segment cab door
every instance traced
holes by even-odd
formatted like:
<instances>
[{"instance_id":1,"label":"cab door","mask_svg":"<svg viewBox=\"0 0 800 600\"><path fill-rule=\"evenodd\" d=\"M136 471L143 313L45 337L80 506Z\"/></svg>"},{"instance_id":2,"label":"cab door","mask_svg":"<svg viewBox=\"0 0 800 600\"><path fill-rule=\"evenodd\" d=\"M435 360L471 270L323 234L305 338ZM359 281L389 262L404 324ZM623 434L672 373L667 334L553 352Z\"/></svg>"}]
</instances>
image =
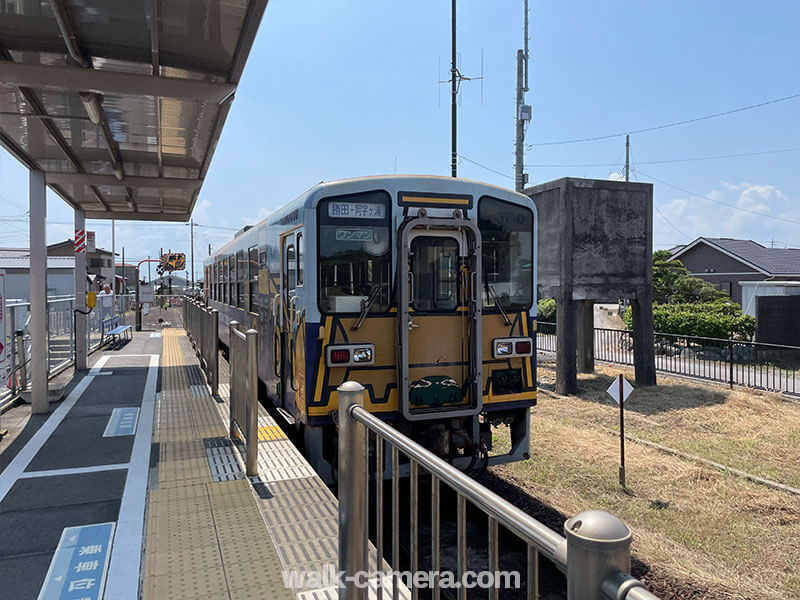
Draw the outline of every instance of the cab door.
<instances>
[{"instance_id":1,"label":"cab door","mask_svg":"<svg viewBox=\"0 0 800 600\"><path fill-rule=\"evenodd\" d=\"M438 219L422 217L408 221L402 229L398 255L399 293L398 314L399 341L398 374L401 405L405 418L412 420L477 414L482 406L481 309L480 295L481 269L480 234L472 223L465 219Z\"/></svg>"}]
</instances>

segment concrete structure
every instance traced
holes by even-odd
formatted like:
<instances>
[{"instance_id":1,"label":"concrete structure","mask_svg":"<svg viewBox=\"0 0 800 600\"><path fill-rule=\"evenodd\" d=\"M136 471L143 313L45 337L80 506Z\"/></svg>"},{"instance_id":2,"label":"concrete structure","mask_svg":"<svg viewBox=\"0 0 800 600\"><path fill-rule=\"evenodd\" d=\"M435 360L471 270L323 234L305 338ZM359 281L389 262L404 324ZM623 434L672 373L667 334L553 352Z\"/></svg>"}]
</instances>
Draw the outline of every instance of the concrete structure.
<instances>
[{"instance_id":1,"label":"concrete structure","mask_svg":"<svg viewBox=\"0 0 800 600\"><path fill-rule=\"evenodd\" d=\"M25 255L6 256L0 249L0 268L6 272L6 295L8 299L29 300L30 270L30 259L27 249ZM71 296L74 292L74 257L47 257L47 277L46 288L48 297L57 296Z\"/></svg>"},{"instance_id":2,"label":"concrete structure","mask_svg":"<svg viewBox=\"0 0 800 600\"><path fill-rule=\"evenodd\" d=\"M86 252L85 255L87 276L92 283L93 287L97 291L101 290L105 282L110 284L113 279L113 268L114 260L112 252L98 247L94 252ZM48 245L47 250L48 256L53 256L74 257L74 240L70 239L54 244Z\"/></svg>"},{"instance_id":3,"label":"concrete structure","mask_svg":"<svg viewBox=\"0 0 800 600\"><path fill-rule=\"evenodd\" d=\"M731 299L744 307L744 300L742 290L742 282L751 281L764 281L776 278L787 281L800 281L800 249L786 248L769 248L750 240L701 237L673 253L672 260L680 260L692 275L710 282L729 294Z\"/></svg>"},{"instance_id":4,"label":"concrete structure","mask_svg":"<svg viewBox=\"0 0 800 600\"><path fill-rule=\"evenodd\" d=\"M577 371L592 372L594 368L593 306L595 302L615 302L621 298L630 298L634 316L634 344L636 380L637 385L655 385L652 304L652 184L564 178L525 189L524 193L531 197L537 206L539 221L538 260L538 297L555 298L558 304L557 321L557 391L565 395L577 390Z\"/></svg>"}]
</instances>

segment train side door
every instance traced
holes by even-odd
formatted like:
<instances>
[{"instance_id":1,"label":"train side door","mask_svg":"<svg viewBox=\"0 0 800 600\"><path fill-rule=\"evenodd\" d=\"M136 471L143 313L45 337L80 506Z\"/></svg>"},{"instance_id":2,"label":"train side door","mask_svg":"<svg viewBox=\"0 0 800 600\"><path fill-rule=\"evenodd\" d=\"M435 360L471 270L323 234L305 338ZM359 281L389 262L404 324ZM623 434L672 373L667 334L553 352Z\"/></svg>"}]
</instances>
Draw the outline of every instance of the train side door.
<instances>
[{"instance_id":1,"label":"train side door","mask_svg":"<svg viewBox=\"0 0 800 600\"><path fill-rule=\"evenodd\" d=\"M283 235L281 243L282 254L281 267L281 312L279 319L281 335L280 370L281 392L281 405L289 409L295 404L296 398L298 375L297 369L303 366L298 364L296 347L298 330L297 313L298 259L298 244L302 235L297 229Z\"/></svg>"}]
</instances>

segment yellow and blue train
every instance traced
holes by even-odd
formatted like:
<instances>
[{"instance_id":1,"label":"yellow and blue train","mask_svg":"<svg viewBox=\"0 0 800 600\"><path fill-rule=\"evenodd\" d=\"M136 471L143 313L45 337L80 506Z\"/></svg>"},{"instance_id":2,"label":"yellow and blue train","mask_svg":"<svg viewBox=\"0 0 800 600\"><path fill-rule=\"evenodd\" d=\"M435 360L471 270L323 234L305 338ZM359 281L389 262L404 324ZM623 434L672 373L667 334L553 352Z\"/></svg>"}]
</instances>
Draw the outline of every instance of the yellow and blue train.
<instances>
[{"instance_id":1,"label":"yellow and blue train","mask_svg":"<svg viewBox=\"0 0 800 600\"><path fill-rule=\"evenodd\" d=\"M253 227L247 227L205 261L205 286L208 305L220 311L220 343L228 346L228 322L234 320L259 332L259 376L266 398L298 433L309 460L322 477L331 480L336 462L336 426L331 414L337 410L337 385L352 379L366 387L365 407L439 455L460 465L493 464L526 458L529 448L529 409L536 404L536 207L527 196L499 187L463 179L429 176L381 176L318 184ZM492 428L508 426L511 446L502 453L492 451Z\"/></svg>"}]
</instances>

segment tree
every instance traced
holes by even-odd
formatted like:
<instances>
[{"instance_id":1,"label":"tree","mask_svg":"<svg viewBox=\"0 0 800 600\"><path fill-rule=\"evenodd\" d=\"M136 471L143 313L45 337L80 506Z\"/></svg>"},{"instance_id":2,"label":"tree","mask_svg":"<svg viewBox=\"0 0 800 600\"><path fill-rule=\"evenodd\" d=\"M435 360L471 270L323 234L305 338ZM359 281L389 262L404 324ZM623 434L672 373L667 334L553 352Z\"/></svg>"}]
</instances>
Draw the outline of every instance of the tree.
<instances>
[{"instance_id":1,"label":"tree","mask_svg":"<svg viewBox=\"0 0 800 600\"><path fill-rule=\"evenodd\" d=\"M711 302L728 297L727 294L712 284L699 278L693 277L682 263L678 260L670 260L671 252L664 250L660 250L653 253L653 304L698 303Z\"/></svg>"}]
</instances>

